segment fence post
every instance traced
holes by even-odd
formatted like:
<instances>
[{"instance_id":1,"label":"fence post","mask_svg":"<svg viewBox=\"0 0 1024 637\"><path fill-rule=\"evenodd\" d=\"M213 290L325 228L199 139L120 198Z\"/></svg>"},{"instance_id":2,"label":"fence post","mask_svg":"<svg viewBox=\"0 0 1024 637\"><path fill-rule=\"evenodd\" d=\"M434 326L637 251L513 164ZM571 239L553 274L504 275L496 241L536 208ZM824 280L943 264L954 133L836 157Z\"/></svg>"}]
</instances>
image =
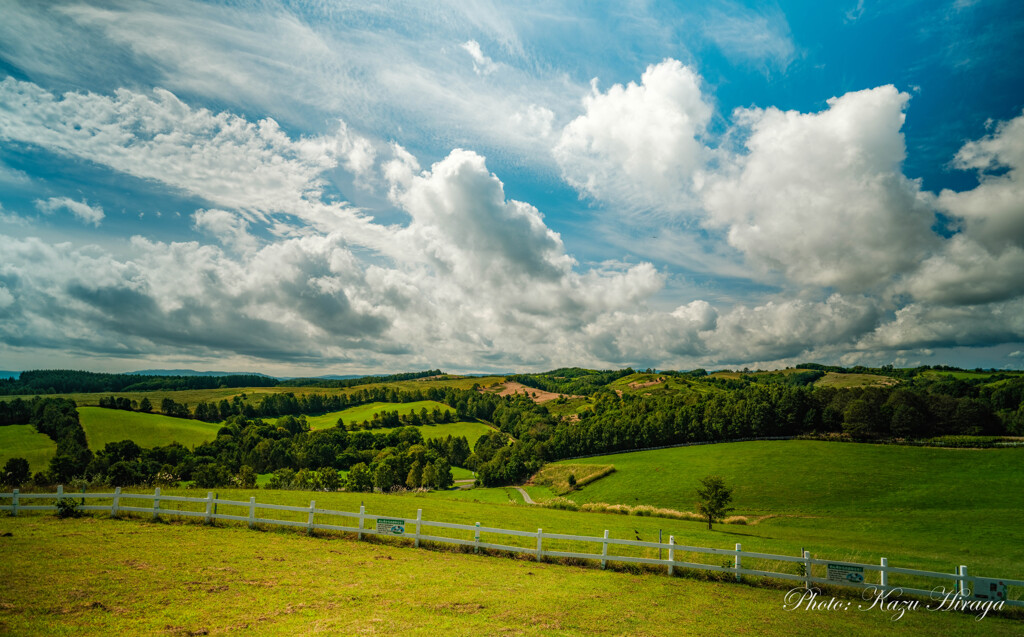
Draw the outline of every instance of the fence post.
<instances>
[{"instance_id":1,"label":"fence post","mask_svg":"<svg viewBox=\"0 0 1024 637\"><path fill-rule=\"evenodd\" d=\"M248 525L250 529L254 528L255 520L255 508L256 510L255 501L255 496L250 497Z\"/></svg>"},{"instance_id":2,"label":"fence post","mask_svg":"<svg viewBox=\"0 0 1024 637\"><path fill-rule=\"evenodd\" d=\"M418 509L416 518L414 547L418 548L420 545L420 528L422 516L422 509Z\"/></svg>"},{"instance_id":3,"label":"fence post","mask_svg":"<svg viewBox=\"0 0 1024 637\"><path fill-rule=\"evenodd\" d=\"M880 583L881 589L883 594L887 592L888 588L888 574L887 570L888 566L888 561L886 557L882 557L880 561Z\"/></svg>"},{"instance_id":4,"label":"fence post","mask_svg":"<svg viewBox=\"0 0 1024 637\"><path fill-rule=\"evenodd\" d=\"M959 578L958 582L959 594L962 598L967 598L970 594L970 590L968 586L968 567L965 565L961 565L958 572Z\"/></svg>"},{"instance_id":5,"label":"fence post","mask_svg":"<svg viewBox=\"0 0 1024 637\"><path fill-rule=\"evenodd\" d=\"M121 494L121 487L116 487L115 489L113 501L112 502L111 515L114 519L119 517L119 509Z\"/></svg>"},{"instance_id":6,"label":"fence post","mask_svg":"<svg viewBox=\"0 0 1024 637\"><path fill-rule=\"evenodd\" d=\"M541 561L543 556L542 549L542 529L538 528L537 534L536 557L536 561Z\"/></svg>"},{"instance_id":7,"label":"fence post","mask_svg":"<svg viewBox=\"0 0 1024 637\"><path fill-rule=\"evenodd\" d=\"M19 489L13 489L12 500L12 516L17 518L18 507L19 501L18 503Z\"/></svg>"},{"instance_id":8,"label":"fence post","mask_svg":"<svg viewBox=\"0 0 1024 637\"><path fill-rule=\"evenodd\" d=\"M205 513L205 522L207 525L211 525L213 521L212 516L212 511L214 506L213 502L214 498L214 492L208 492Z\"/></svg>"},{"instance_id":9,"label":"fence post","mask_svg":"<svg viewBox=\"0 0 1024 637\"><path fill-rule=\"evenodd\" d=\"M811 555L810 551L805 550L803 553L805 573L805 588L809 590L811 589L812 566L811 561Z\"/></svg>"},{"instance_id":10,"label":"fence post","mask_svg":"<svg viewBox=\"0 0 1024 637\"><path fill-rule=\"evenodd\" d=\"M735 546L736 554L734 560L734 567L737 571L735 577L736 581L739 582L742 580L742 576L739 571L741 568L742 563L740 553L742 549L741 547L741 543L736 543Z\"/></svg>"},{"instance_id":11,"label":"fence post","mask_svg":"<svg viewBox=\"0 0 1024 637\"><path fill-rule=\"evenodd\" d=\"M601 568L602 570L606 569L607 558L608 552L608 546L609 530L604 530L604 539L603 543L602 552Z\"/></svg>"},{"instance_id":12,"label":"fence post","mask_svg":"<svg viewBox=\"0 0 1024 637\"><path fill-rule=\"evenodd\" d=\"M58 503L62 500L63 496L63 485L58 485L57 488L57 498L56 498Z\"/></svg>"},{"instance_id":13,"label":"fence post","mask_svg":"<svg viewBox=\"0 0 1024 637\"><path fill-rule=\"evenodd\" d=\"M159 487L155 487L155 492L153 508L153 514L152 518L154 521L158 520L159 512L160 496L159 498L161 492Z\"/></svg>"},{"instance_id":14,"label":"fence post","mask_svg":"<svg viewBox=\"0 0 1024 637\"><path fill-rule=\"evenodd\" d=\"M474 548L474 552L479 555L480 531L480 524L481 523L477 522L474 536L474 540L476 544Z\"/></svg>"},{"instance_id":15,"label":"fence post","mask_svg":"<svg viewBox=\"0 0 1024 637\"><path fill-rule=\"evenodd\" d=\"M668 559L669 563L667 571L669 576L674 575L674 547L675 543L674 540L674 536L670 535L669 540Z\"/></svg>"},{"instance_id":16,"label":"fence post","mask_svg":"<svg viewBox=\"0 0 1024 637\"><path fill-rule=\"evenodd\" d=\"M315 504L315 500L311 500L310 502L308 518L307 525L307 534L311 536L314 534L314 520Z\"/></svg>"},{"instance_id":17,"label":"fence post","mask_svg":"<svg viewBox=\"0 0 1024 637\"><path fill-rule=\"evenodd\" d=\"M365 506L361 504L359 514L359 531L357 535L357 540L361 540L363 536L364 522L365 510Z\"/></svg>"}]
</instances>

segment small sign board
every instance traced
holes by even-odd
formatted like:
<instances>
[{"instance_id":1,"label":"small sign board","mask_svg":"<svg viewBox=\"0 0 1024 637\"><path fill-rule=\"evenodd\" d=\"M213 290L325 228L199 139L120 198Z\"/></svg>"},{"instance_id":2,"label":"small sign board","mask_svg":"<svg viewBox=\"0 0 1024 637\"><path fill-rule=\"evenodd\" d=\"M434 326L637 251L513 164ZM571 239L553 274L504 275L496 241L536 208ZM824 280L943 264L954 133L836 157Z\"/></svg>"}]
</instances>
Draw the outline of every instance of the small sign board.
<instances>
[{"instance_id":1,"label":"small sign board","mask_svg":"<svg viewBox=\"0 0 1024 637\"><path fill-rule=\"evenodd\" d=\"M975 599L997 600L1006 600L1006 583L1000 580L987 578L974 578L974 583L971 596Z\"/></svg>"},{"instance_id":2,"label":"small sign board","mask_svg":"<svg viewBox=\"0 0 1024 637\"><path fill-rule=\"evenodd\" d=\"M376 521L376 531L378 534L391 535L403 535L404 533L405 521L401 519L388 519L378 518Z\"/></svg>"},{"instance_id":3,"label":"small sign board","mask_svg":"<svg viewBox=\"0 0 1024 637\"><path fill-rule=\"evenodd\" d=\"M859 584L864 582L864 571L863 567L843 564L833 564L829 563L827 566L827 580L843 583L850 583Z\"/></svg>"}]
</instances>

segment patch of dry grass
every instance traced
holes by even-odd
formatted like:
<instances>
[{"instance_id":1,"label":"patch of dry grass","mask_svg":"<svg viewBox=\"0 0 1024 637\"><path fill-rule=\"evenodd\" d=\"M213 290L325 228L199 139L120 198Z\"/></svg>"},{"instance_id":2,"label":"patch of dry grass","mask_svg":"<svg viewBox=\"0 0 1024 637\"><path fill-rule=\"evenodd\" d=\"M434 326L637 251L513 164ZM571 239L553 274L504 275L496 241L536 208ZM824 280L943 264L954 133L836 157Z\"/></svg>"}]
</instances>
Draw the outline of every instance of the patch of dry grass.
<instances>
[{"instance_id":1,"label":"patch of dry grass","mask_svg":"<svg viewBox=\"0 0 1024 637\"><path fill-rule=\"evenodd\" d=\"M547 486L558 495L562 495L583 487L601 478L611 474L615 471L614 465L558 464L550 464L545 466L530 479L529 483L541 486ZM575 479L575 485L570 485L569 480L570 475Z\"/></svg>"}]
</instances>

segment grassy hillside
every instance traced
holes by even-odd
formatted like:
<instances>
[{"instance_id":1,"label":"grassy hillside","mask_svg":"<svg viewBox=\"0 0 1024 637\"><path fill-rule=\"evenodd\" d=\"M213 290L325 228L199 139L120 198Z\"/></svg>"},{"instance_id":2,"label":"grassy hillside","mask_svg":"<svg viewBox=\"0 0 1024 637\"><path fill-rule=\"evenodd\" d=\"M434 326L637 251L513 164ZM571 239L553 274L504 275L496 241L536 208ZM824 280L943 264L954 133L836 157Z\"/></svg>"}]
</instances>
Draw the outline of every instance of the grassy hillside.
<instances>
[{"instance_id":1,"label":"grassy hillside","mask_svg":"<svg viewBox=\"0 0 1024 637\"><path fill-rule=\"evenodd\" d=\"M735 505L740 513L849 513L906 510L912 508L943 509L959 507L968 502L977 507L1000 509L1014 502L1024 503L1024 472L1020 472L1024 449L966 450L794 440L728 443L609 455L561 462L557 464L615 465L616 473L595 482L575 495L581 502L592 501L631 503L637 498L650 504L675 508L689 508L699 478L709 474L722 475L734 488Z\"/></svg>"},{"instance_id":2,"label":"grassy hillside","mask_svg":"<svg viewBox=\"0 0 1024 637\"><path fill-rule=\"evenodd\" d=\"M102 449L108 442L116 442L124 440L132 440L144 449L179 442L188 448L213 439L222 425L193 420L167 417L159 414L150 414L93 407L79 407L80 421L85 431L89 447L94 451Z\"/></svg>"},{"instance_id":3,"label":"grassy hillside","mask_svg":"<svg viewBox=\"0 0 1024 637\"><path fill-rule=\"evenodd\" d=\"M844 388L878 386L891 386L897 384L899 381L891 377L872 374L844 373L828 372L824 376L814 383L816 387L831 387Z\"/></svg>"},{"instance_id":4,"label":"grassy hillside","mask_svg":"<svg viewBox=\"0 0 1024 637\"><path fill-rule=\"evenodd\" d=\"M418 401L405 403L395 403L375 402L317 416L307 416L307 421L313 430L326 428L335 426L339 418L343 419L345 424L358 423L371 420L374 414L384 411L392 412L397 411L401 415L405 415L425 409L430 412L437 408L440 412L453 411L450 407L442 403L434 401Z\"/></svg>"},{"instance_id":5,"label":"grassy hillside","mask_svg":"<svg viewBox=\"0 0 1024 637\"><path fill-rule=\"evenodd\" d=\"M1024 504L1024 449L964 450L801 441L774 441L719 444L613 455L569 461L576 464L615 465L615 472L567 496L576 501L655 505L681 510L693 510L698 479L709 474L721 474L734 489L736 513L757 516L778 516L744 528L742 534L812 543L824 541L866 554L907 550L951 563L957 559L979 560L993 569L1005 570L1012 565L1024 577L1024 529L1018 523Z\"/></svg>"},{"instance_id":6,"label":"grassy hillside","mask_svg":"<svg viewBox=\"0 0 1024 637\"><path fill-rule=\"evenodd\" d=\"M642 573L614 572L413 548L391 544L307 537L296 531L256 532L237 526L210 528L195 524L126 522L98 519L58 520L50 515L2 519L0 529L13 535L1 540L6 558L0 561L0 632L15 634L219 634L229 632L288 635L313 632L328 634L384 633L388 634L659 635L755 634L770 636L837 634L889 634L895 629L888 612L788 612L782 609L784 591ZM978 622L968 614L910 612L895 625L902 635L1019 635L1020 622L996 616Z\"/></svg>"},{"instance_id":7,"label":"grassy hillside","mask_svg":"<svg viewBox=\"0 0 1024 637\"><path fill-rule=\"evenodd\" d=\"M478 422L457 422L445 424L418 426L424 439L444 438L450 435L454 437L462 436L466 437L471 450L478 438L487 433L494 431L489 426ZM388 428L370 430L376 434L388 433L393 430Z\"/></svg>"},{"instance_id":8,"label":"grassy hillside","mask_svg":"<svg viewBox=\"0 0 1024 637\"><path fill-rule=\"evenodd\" d=\"M38 433L32 425L11 425L0 427L0 467L11 458L19 457L27 460L33 473L46 470L50 460L56 453L56 445L51 438L43 434Z\"/></svg>"}]
</instances>

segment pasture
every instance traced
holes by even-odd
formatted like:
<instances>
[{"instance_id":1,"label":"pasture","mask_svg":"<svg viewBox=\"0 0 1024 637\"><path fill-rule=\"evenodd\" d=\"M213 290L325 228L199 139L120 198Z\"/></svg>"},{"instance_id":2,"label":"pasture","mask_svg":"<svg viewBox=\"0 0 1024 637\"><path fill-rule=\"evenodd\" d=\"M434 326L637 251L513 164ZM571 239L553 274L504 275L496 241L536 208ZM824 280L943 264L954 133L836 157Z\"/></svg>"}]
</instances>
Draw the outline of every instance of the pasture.
<instances>
[{"instance_id":1,"label":"pasture","mask_svg":"<svg viewBox=\"0 0 1024 637\"><path fill-rule=\"evenodd\" d=\"M417 427L420 431L424 439L445 438L450 435L454 437L463 436L467 438L470 449L472 449L477 440L484 434L490 433L493 429L487 425L479 422L457 422L448 424L426 425ZM385 434L394 430L389 428L382 428L369 430L375 434Z\"/></svg>"},{"instance_id":2,"label":"pasture","mask_svg":"<svg viewBox=\"0 0 1024 637\"><path fill-rule=\"evenodd\" d=\"M339 411L316 416L307 416L307 421L313 430L322 429L336 426L338 419L342 418L346 425L359 423L372 420L374 413L398 411L399 415L407 415L414 412L419 413L423 408L430 412L436 409L442 412L448 411L454 413L450 406L434 401L417 401L404 403L393 403L377 402L360 405Z\"/></svg>"},{"instance_id":3,"label":"pasture","mask_svg":"<svg viewBox=\"0 0 1024 637\"><path fill-rule=\"evenodd\" d=\"M615 465L615 472L565 496L579 503L596 502L651 505L686 511L694 511L697 480L708 474L721 475L734 490L735 514L750 516L758 524L730 529L731 533L805 543L824 543L865 555L901 552L928 560L949 562L967 558L1004 577L1024 576L1024 530L1018 522L1024 506L1024 472L1020 472L1024 449L956 449L894 446L795 440L729 443L620 454L566 461L573 464Z\"/></svg>"},{"instance_id":4,"label":"pasture","mask_svg":"<svg viewBox=\"0 0 1024 637\"><path fill-rule=\"evenodd\" d=\"M263 634L388 632L406 634L585 634L688 635L756 633L760 635L887 634L895 628L906 635L1017 635L1022 621L993 613L980 622L969 614L909 612L894 624L890 611L819 612L783 610L786 586L756 587L708 578L675 578L641 568L597 569L443 550L413 549L406 540L356 541L349 536L310 537L292 529L252 530L229 522L210 528L193 522L104 519L103 515L61 521L49 513L0 518L4 558L0 564L0 632L16 634L98 634L127 633L210 634L243 630ZM364 500L368 510L403 517L423 507L425 519L483 522L506 528L545 528L547 532L594 533L609 527L613 537L657 538L657 524L681 538L730 547L734 536L701 530L699 524L546 510L528 507L366 494L315 494L318 506L350 510ZM303 502L309 494L259 491L259 501ZM230 491L220 495L243 500L250 492Z\"/></svg>"},{"instance_id":5,"label":"pasture","mask_svg":"<svg viewBox=\"0 0 1024 637\"><path fill-rule=\"evenodd\" d=\"M143 448L151 448L177 442L189 448L214 439L221 425L194 420L168 417L163 415L93 407L79 407L79 418L85 432L89 448L94 451L101 450L107 443L131 440Z\"/></svg>"},{"instance_id":6,"label":"pasture","mask_svg":"<svg viewBox=\"0 0 1024 637\"><path fill-rule=\"evenodd\" d=\"M11 458L24 458L29 462L31 473L47 470L50 459L56 454L56 443L49 437L36 431L33 425L16 425L0 426L0 468Z\"/></svg>"}]
</instances>

